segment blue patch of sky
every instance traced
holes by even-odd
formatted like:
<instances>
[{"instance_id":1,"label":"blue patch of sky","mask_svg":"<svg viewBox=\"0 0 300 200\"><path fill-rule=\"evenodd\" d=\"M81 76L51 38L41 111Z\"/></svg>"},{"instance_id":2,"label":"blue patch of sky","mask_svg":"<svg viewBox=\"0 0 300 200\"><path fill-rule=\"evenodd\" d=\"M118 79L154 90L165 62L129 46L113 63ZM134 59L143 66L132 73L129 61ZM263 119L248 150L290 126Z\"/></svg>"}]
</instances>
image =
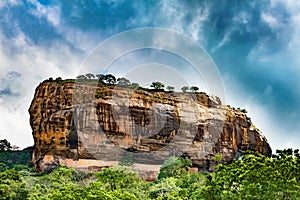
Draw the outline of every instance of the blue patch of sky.
<instances>
[{"instance_id":1,"label":"blue patch of sky","mask_svg":"<svg viewBox=\"0 0 300 200\"><path fill-rule=\"evenodd\" d=\"M26 1L26 3L8 8L3 8L1 11L4 17L1 20L1 29L5 35L8 39L16 37L18 33L18 27L26 36L30 38L30 41L34 44L51 42L54 39L60 38L60 35L56 31L54 27L50 24L44 16L40 18L35 16L31 13L29 11L37 8L32 4Z\"/></svg>"},{"instance_id":2,"label":"blue patch of sky","mask_svg":"<svg viewBox=\"0 0 300 200\"><path fill-rule=\"evenodd\" d=\"M118 29L122 28L127 27L127 21L134 15L135 11L132 2L124 1L126 2L108 1L75 1L75 2L68 0L61 2L62 18L65 19L68 24L85 30L92 30L99 29L103 30L108 29L115 27L117 30L115 31L121 31Z\"/></svg>"},{"instance_id":3,"label":"blue patch of sky","mask_svg":"<svg viewBox=\"0 0 300 200\"><path fill-rule=\"evenodd\" d=\"M11 90L11 88L3 88L5 89L1 89L0 92L0 96L16 96L14 97L19 96L19 93L16 93Z\"/></svg>"},{"instance_id":4,"label":"blue patch of sky","mask_svg":"<svg viewBox=\"0 0 300 200\"><path fill-rule=\"evenodd\" d=\"M51 2L53 1L49 0L38 0L39 3L43 5L51 5Z\"/></svg>"}]
</instances>

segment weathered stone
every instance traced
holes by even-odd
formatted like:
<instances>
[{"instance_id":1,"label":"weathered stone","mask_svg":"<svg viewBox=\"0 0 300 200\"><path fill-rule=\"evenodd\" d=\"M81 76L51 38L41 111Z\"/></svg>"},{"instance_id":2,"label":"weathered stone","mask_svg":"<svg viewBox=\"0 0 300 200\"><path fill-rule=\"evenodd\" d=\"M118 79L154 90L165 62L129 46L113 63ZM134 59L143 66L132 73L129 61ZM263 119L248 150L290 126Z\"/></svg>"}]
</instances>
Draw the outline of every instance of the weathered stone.
<instances>
[{"instance_id":1,"label":"weathered stone","mask_svg":"<svg viewBox=\"0 0 300 200\"><path fill-rule=\"evenodd\" d=\"M231 162L242 150L254 150L266 155L271 155L271 150L269 145L258 130L253 129L250 118L243 113L222 104L219 98L204 94L180 93L175 92L171 93L128 89L102 85L98 86L68 83L62 84L51 82L44 82L37 87L34 98L30 107L30 123L32 128L35 145L33 160L37 168L44 170L63 163L67 165L73 160L72 167L83 168L79 161L85 159L86 168L103 167L92 162L117 162L126 156L130 155L136 163L159 165L169 156L173 155L186 157L192 160L194 166L203 171L213 170L215 163L213 158L216 153L221 153L223 157L222 162Z\"/></svg>"}]
</instances>

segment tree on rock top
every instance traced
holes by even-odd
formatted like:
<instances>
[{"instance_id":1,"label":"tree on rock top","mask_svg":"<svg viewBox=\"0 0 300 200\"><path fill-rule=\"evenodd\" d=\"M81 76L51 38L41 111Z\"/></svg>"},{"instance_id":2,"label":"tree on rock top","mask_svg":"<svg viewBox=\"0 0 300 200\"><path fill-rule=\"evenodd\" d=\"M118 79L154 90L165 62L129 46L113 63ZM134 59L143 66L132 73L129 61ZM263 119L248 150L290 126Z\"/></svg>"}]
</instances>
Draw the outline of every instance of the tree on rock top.
<instances>
[{"instance_id":1,"label":"tree on rock top","mask_svg":"<svg viewBox=\"0 0 300 200\"><path fill-rule=\"evenodd\" d=\"M167 86L167 90L170 92L173 92L175 88L172 86Z\"/></svg>"},{"instance_id":2,"label":"tree on rock top","mask_svg":"<svg viewBox=\"0 0 300 200\"><path fill-rule=\"evenodd\" d=\"M97 74L96 77L97 77L99 82L103 82L103 80L105 76L106 75L101 74Z\"/></svg>"},{"instance_id":3,"label":"tree on rock top","mask_svg":"<svg viewBox=\"0 0 300 200\"><path fill-rule=\"evenodd\" d=\"M112 74L108 74L104 76L103 81L104 83L109 84L111 85L116 83L116 79L115 76L112 75Z\"/></svg>"},{"instance_id":4,"label":"tree on rock top","mask_svg":"<svg viewBox=\"0 0 300 200\"><path fill-rule=\"evenodd\" d=\"M117 84L122 86L126 86L130 85L130 81L127 79L123 77L122 78L118 78L117 80Z\"/></svg>"},{"instance_id":5,"label":"tree on rock top","mask_svg":"<svg viewBox=\"0 0 300 200\"><path fill-rule=\"evenodd\" d=\"M153 83L149 86L152 87L157 90L163 89L165 87L163 83L159 82L151 82Z\"/></svg>"},{"instance_id":6,"label":"tree on rock top","mask_svg":"<svg viewBox=\"0 0 300 200\"><path fill-rule=\"evenodd\" d=\"M88 79L96 78L95 77L95 75L91 73L87 73L85 76L89 78Z\"/></svg>"},{"instance_id":7,"label":"tree on rock top","mask_svg":"<svg viewBox=\"0 0 300 200\"><path fill-rule=\"evenodd\" d=\"M182 92L186 93L185 92L190 89L189 88L188 86L184 86L181 88Z\"/></svg>"},{"instance_id":8,"label":"tree on rock top","mask_svg":"<svg viewBox=\"0 0 300 200\"><path fill-rule=\"evenodd\" d=\"M191 86L190 89L192 92L196 92L200 89L199 88L195 86Z\"/></svg>"},{"instance_id":9,"label":"tree on rock top","mask_svg":"<svg viewBox=\"0 0 300 200\"><path fill-rule=\"evenodd\" d=\"M83 80L87 79L88 78L84 75L80 75L76 77L76 79Z\"/></svg>"}]
</instances>

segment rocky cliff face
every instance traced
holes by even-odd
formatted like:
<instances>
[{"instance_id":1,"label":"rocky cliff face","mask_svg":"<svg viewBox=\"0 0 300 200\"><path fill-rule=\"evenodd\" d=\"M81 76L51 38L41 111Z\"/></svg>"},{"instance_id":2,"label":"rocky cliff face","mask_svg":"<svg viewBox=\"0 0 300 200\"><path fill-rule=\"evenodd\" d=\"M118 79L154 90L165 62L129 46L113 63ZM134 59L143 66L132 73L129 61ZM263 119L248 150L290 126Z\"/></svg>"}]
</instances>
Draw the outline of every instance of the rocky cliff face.
<instances>
[{"instance_id":1,"label":"rocky cliff face","mask_svg":"<svg viewBox=\"0 0 300 200\"><path fill-rule=\"evenodd\" d=\"M32 130L35 143L35 149L33 155L33 161L36 167L43 170L62 164L79 168L102 167L113 165L118 161L129 158L138 164L159 166L166 157L174 155L186 157L192 160L194 166L204 171L211 170L216 163L213 158L216 153L223 154L222 162L230 162L244 150L254 150L266 155L271 155L271 150L269 145L261 134L252 124L250 118L240 111L221 104L220 100L216 97L209 96L203 93L199 94L149 91L110 86L85 84L45 82L37 87L35 95L29 110Z\"/></svg>"}]
</instances>

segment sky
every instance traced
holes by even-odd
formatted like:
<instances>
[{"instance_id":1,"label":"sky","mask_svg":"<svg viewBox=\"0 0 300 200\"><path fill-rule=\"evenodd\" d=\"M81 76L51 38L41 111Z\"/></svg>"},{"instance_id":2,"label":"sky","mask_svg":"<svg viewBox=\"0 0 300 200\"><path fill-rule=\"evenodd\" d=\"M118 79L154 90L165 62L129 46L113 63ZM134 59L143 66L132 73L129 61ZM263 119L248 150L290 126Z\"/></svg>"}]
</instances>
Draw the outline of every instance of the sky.
<instances>
[{"instance_id":1,"label":"sky","mask_svg":"<svg viewBox=\"0 0 300 200\"><path fill-rule=\"evenodd\" d=\"M224 85L224 89L226 98L223 103L247 109L252 121L263 133L273 149L292 148L300 148L300 0L264 0L244 1L232 0L208 1L150 0L149 1L119 0L66 0L62 1L54 0L0 0L0 135L0 139L8 139L12 144L22 147L33 145L32 133L29 123L29 115L28 110L37 85L45 79L50 77L75 78L82 70L82 63L98 45L117 34L137 28L151 27L164 28L189 37L205 50L217 67ZM132 64L133 59L135 64L147 68L147 63L156 62L155 66L169 66L173 62L163 62L173 58L170 53L157 50L144 50L125 55L113 64ZM176 69L183 71L189 66L182 60L174 58L177 64ZM194 78L187 74L183 82Z\"/></svg>"}]
</instances>

